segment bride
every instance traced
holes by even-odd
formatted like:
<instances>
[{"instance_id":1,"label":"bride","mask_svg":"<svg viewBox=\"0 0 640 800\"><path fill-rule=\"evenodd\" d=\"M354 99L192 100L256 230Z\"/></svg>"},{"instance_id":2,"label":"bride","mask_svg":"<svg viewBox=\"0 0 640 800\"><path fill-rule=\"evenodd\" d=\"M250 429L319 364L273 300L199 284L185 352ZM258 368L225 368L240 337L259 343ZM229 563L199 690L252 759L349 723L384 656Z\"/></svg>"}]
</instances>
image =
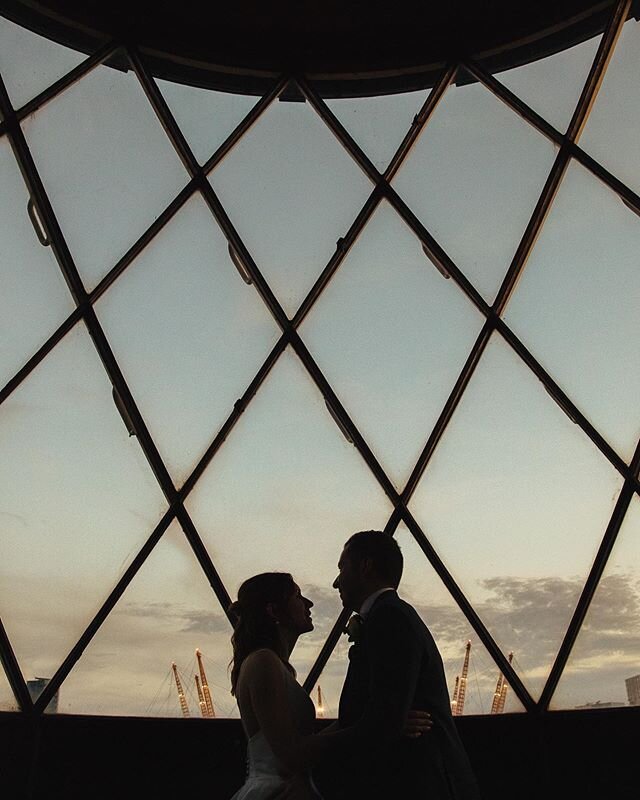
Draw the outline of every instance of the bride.
<instances>
[{"instance_id":1,"label":"bride","mask_svg":"<svg viewBox=\"0 0 640 800\"><path fill-rule=\"evenodd\" d=\"M335 722L319 733L315 733L315 706L307 693L298 682L289 658L299 636L313 630L311 611L313 603L305 597L291 575L283 572L267 572L250 577L240 587L236 601L228 609L235 625L232 637L233 657L231 663L231 692L236 697L244 730L247 737L247 769L245 783L230 800L323 800L313 781L312 768L333 755L348 752L355 742L355 728L338 728ZM417 718L411 713L404 733L412 737L430 728L431 722Z\"/></svg>"}]
</instances>

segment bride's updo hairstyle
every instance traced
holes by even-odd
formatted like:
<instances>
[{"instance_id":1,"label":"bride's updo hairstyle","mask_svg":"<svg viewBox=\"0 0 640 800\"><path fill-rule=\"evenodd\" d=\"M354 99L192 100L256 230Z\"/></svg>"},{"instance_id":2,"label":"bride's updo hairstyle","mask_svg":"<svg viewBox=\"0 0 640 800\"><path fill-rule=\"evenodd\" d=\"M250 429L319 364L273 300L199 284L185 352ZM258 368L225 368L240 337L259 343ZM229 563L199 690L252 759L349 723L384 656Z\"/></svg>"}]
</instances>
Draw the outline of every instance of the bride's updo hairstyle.
<instances>
[{"instance_id":1,"label":"bride's updo hairstyle","mask_svg":"<svg viewBox=\"0 0 640 800\"><path fill-rule=\"evenodd\" d=\"M228 610L235 630L231 638L233 657L231 663L231 694L235 696L237 681L241 666L245 658L252 652L261 648L270 648L280 657L287 668L295 675L295 671L288 661L278 629L278 623L268 611L266 606L284 607L295 591L296 586L291 574L280 572L269 572L256 575L243 582L238 591L237 600L232 603Z\"/></svg>"}]
</instances>

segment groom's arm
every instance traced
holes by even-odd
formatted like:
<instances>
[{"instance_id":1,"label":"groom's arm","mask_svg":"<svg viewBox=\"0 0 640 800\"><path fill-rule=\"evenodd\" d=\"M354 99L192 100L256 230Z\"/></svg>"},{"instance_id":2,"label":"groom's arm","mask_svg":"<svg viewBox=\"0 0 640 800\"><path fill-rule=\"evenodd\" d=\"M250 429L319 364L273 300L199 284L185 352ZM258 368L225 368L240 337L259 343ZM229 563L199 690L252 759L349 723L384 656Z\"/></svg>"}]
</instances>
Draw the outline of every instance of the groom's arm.
<instances>
[{"instance_id":1,"label":"groom's arm","mask_svg":"<svg viewBox=\"0 0 640 800\"><path fill-rule=\"evenodd\" d=\"M368 706L357 724L359 740L381 744L400 737L404 732L408 714L413 704L422 656L422 645L410 622L400 609L392 605L384 605L373 612L367 621L366 644L370 668L370 689Z\"/></svg>"}]
</instances>

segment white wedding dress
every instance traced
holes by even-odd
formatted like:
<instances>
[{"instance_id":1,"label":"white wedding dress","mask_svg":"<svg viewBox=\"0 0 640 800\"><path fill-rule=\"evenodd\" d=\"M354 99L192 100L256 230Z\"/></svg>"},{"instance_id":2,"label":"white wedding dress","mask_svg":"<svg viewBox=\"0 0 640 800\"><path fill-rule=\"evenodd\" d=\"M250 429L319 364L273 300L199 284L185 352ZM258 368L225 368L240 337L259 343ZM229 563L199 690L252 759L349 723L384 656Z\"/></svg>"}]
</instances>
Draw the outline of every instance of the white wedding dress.
<instances>
[{"instance_id":1,"label":"white wedding dress","mask_svg":"<svg viewBox=\"0 0 640 800\"><path fill-rule=\"evenodd\" d=\"M249 738L247 745L246 772L245 782L230 800L269 800L276 795L278 790L282 789L286 783L285 771L279 763L269 745L261 730ZM301 735L310 735L314 732L315 707L310 697L288 671L286 673L288 698L292 711L293 718ZM309 777L310 785L318 800L323 800Z\"/></svg>"}]
</instances>

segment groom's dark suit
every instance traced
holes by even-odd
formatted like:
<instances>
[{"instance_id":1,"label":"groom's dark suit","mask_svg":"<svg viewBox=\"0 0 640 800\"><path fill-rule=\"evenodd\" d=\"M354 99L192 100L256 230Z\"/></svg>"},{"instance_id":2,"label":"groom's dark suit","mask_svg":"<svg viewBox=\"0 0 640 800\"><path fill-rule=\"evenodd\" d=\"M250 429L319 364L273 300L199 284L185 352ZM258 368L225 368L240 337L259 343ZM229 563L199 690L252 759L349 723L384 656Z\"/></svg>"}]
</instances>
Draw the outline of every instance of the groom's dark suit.
<instances>
[{"instance_id":1,"label":"groom's dark suit","mask_svg":"<svg viewBox=\"0 0 640 800\"><path fill-rule=\"evenodd\" d=\"M361 628L360 638L349 650L350 663L340 699L339 722L341 727L357 726L363 743L342 766L338 782L341 797L368 800L375 798L428 798L432 800L479 800L479 792L474 775L452 717L442 660L431 634L414 609L393 591L386 591L376 599ZM426 710L432 714L433 728L418 738L403 737L403 728L410 709Z\"/></svg>"}]
</instances>

